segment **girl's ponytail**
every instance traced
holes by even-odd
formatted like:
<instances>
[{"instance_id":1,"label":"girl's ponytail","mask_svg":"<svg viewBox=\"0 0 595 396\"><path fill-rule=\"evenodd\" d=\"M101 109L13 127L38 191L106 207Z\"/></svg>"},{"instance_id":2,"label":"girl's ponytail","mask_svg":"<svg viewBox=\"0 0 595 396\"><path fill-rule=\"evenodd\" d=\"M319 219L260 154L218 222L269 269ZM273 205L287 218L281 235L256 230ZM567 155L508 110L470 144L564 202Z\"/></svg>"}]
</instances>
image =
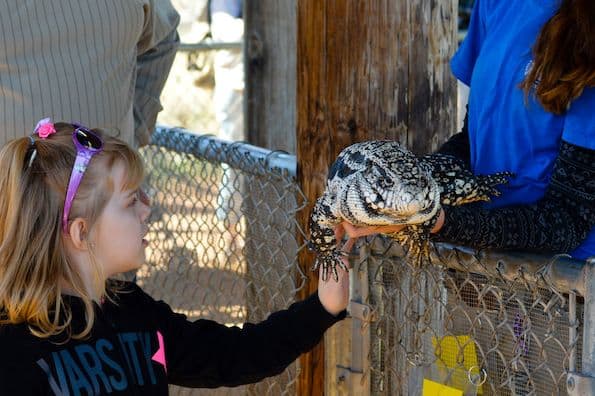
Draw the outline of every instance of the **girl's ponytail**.
<instances>
[{"instance_id":1,"label":"girl's ponytail","mask_svg":"<svg viewBox=\"0 0 595 396\"><path fill-rule=\"evenodd\" d=\"M22 201L22 194L21 181L23 177L24 165L25 158L31 142L26 138L10 141L4 149L0 151L0 166L2 170L0 173L0 191L4 192L0 196L0 248L4 245L5 235L13 231L17 224L18 214L17 215L19 205Z\"/></svg>"},{"instance_id":2,"label":"girl's ponytail","mask_svg":"<svg viewBox=\"0 0 595 396\"><path fill-rule=\"evenodd\" d=\"M70 324L63 320L65 316L61 299L59 281L62 271L63 256L57 244L61 243L51 224L57 216L53 215L59 196L44 184L44 173L35 157L38 144L33 138L25 137L8 142L0 151L0 200L0 325L6 323L28 323L33 333L42 337L47 337L61 332Z\"/></svg>"}]
</instances>

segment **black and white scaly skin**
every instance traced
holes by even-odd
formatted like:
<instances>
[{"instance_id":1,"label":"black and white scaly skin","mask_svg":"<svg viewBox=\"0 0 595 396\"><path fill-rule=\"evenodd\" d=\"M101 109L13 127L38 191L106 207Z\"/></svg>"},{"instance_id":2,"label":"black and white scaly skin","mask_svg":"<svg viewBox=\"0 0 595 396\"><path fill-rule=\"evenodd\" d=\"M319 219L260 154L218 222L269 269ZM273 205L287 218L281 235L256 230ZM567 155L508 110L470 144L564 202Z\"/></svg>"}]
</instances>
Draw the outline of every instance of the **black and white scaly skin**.
<instances>
[{"instance_id":1,"label":"black and white scaly skin","mask_svg":"<svg viewBox=\"0 0 595 396\"><path fill-rule=\"evenodd\" d=\"M462 160L452 156L439 153L422 156L421 161L425 164L429 165L432 176L438 184L440 188L440 198L443 205L457 206L480 201L489 201L492 197L499 196L500 192L495 187L507 183L512 174L509 172L502 172L489 175L475 175L467 168Z\"/></svg>"},{"instance_id":2,"label":"black and white scaly skin","mask_svg":"<svg viewBox=\"0 0 595 396\"><path fill-rule=\"evenodd\" d=\"M435 153L421 158L421 162L430 167L432 176L438 184L440 191L440 201L441 205L457 206L480 201L489 201L492 197L499 196L500 192L495 187L507 183L513 173L507 172L501 172L489 175L475 175L467 169L463 161L455 157L439 153ZM422 259L429 259L429 242L430 232L434 227L438 217L437 216L423 223L409 225L400 232L388 235L407 249L408 255L420 266Z\"/></svg>"},{"instance_id":3,"label":"black and white scaly skin","mask_svg":"<svg viewBox=\"0 0 595 396\"><path fill-rule=\"evenodd\" d=\"M314 271L322 264L323 280L327 280L331 270L336 280L338 276L336 266L344 267L334 236L334 227L344 220L358 226L364 226L406 224L418 224L430 220L438 213L440 192L439 187L432 177L428 166L423 164L410 152L394 141L369 141L351 145L342 151L330 169L325 192L316 202L310 221L310 247L318 254L313 269Z\"/></svg>"},{"instance_id":4,"label":"black and white scaly skin","mask_svg":"<svg viewBox=\"0 0 595 396\"><path fill-rule=\"evenodd\" d=\"M340 153L330 170L325 193L317 200L310 218L310 247L318 254L312 270L322 266L323 280L327 280L330 272L337 281L337 265L345 269L334 235L334 227L344 220L358 226L409 225L401 232L389 235L407 248L407 252L419 263L423 257L428 255L429 233L436 221L441 204L458 205L481 200L489 200L490 196L499 194L494 187L507 181L509 174L504 173L487 176L475 176L453 157L439 154L418 158L395 141L367 141L349 146Z\"/></svg>"}]
</instances>

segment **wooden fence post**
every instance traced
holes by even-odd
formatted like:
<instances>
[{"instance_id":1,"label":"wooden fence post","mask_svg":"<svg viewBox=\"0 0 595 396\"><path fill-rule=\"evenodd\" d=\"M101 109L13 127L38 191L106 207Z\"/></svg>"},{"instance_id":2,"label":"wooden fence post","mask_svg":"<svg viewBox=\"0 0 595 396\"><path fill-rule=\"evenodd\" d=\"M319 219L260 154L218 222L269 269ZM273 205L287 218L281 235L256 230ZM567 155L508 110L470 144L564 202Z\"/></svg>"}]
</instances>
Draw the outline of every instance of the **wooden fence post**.
<instances>
[{"instance_id":1,"label":"wooden fence post","mask_svg":"<svg viewBox=\"0 0 595 396\"><path fill-rule=\"evenodd\" d=\"M454 0L411 0L405 1L383 0L358 1L344 0L299 0L297 7L297 137L298 180L311 204L323 192L328 168L342 148L357 141L381 138L400 140L417 153L430 152L454 132L456 119L456 84L447 65L456 45L456 13ZM302 373L298 382L298 395L322 395L324 388L324 352L322 345L301 359ZM305 271L310 268L313 257L308 251L302 251L299 257L300 264ZM311 206L299 215L299 223L306 229ZM312 276L309 284L300 297L304 297L316 289L316 277Z\"/></svg>"},{"instance_id":2,"label":"wooden fence post","mask_svg":"<svg viewBox=\"0 0 595 396\"><path fill-rule=\"evenodd\" d=\"M416 153L430 152L455 131L456 113L456 85L448 64L456 46L456 0L324 0L246 0L247 135L251 143L274 149L283 149L296 153L298 161L298 180L311 205L297 216L301 226L306 229L313 201L323 192L328 167L343 147L358 141L373 139L393 139L401 141ZM324 352L322 344L300 360L301 372L298 382L298 395L322 395L324 391ZM308 271L313 261L312 253L301 251L298 259L304 271ZM317 278L313 274L308 283L297 298L304 298L317 288Z\"/></svg>"}]
</instances>

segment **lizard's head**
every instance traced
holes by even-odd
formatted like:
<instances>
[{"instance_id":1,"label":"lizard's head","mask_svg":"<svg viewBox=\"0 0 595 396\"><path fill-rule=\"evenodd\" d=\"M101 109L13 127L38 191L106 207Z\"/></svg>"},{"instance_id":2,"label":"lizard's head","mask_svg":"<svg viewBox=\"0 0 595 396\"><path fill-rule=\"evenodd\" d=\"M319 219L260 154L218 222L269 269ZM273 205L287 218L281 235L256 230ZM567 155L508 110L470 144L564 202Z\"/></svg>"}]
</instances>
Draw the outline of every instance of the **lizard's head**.
<instances>
[{"instance_id":1,"label":"lizard's head","mask_svg":"<svg viewBox=\"0 0 595 396\"><path fill-rule=\"evenodd\" d=\"M415 224L424 222L436 214L440 206L440 194L438 186L431 176L429 169L419 162L412 156L405 156L392 163L390 167L373 164L362 174L358 184L365 200L365 206L370 208L369 214L378 213L373 224Z\"/></svg>"},{"instance_id":2,"label":"lizard's head","mask_svg":"<svg viewBox=\"0 0 595 396\"><path fill-rule=\"evenodd\" d=\"M440 206L440 189L431 175L431 167L420 161L415 155L395 141L368 141L350 145L342 151L330 170L326 193L329 200L328 206L334 217L346 220L357 225L389 225L422 223L431 218L437 213Z\"/></svg>"}]
</instances>

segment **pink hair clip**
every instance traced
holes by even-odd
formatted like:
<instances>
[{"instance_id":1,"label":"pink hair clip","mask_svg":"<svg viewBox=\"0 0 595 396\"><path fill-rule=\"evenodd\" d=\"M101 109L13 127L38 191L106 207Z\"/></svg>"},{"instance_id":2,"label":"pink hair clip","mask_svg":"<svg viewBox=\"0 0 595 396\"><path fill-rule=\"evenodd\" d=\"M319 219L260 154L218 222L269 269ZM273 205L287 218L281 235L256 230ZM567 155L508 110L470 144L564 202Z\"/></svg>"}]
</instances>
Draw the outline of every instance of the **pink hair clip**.
<instances>
[{"instance_id":1,"label":"pink hair clip","mask_svg":"<svg viewBox=\"0 0 595 396\"><path fill-rule=\"evenodd\" d=\"M38 134L38 136L42 139L44 139L50 136L51 134L56 133L56 130L53 123L52 123L50 118L44 118L38 122L34 130L34 133Z\"/></svg>"}]
</instances>

